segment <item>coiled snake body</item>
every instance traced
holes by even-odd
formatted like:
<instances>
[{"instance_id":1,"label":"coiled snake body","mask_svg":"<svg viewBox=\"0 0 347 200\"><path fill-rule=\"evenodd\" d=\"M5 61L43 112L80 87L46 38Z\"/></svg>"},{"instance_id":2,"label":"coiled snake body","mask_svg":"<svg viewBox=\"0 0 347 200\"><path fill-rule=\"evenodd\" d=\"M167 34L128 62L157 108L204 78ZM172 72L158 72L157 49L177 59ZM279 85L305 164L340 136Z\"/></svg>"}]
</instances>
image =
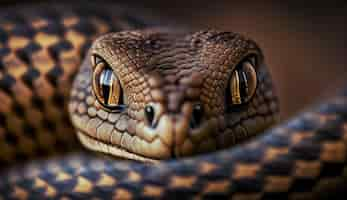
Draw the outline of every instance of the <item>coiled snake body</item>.
<instances>
[{"instance_id":1,"label":"coiled snake body","mask_svg":"<svg viewBox=\"0 0 347 200\"><path fill-rule=\"evenodd\" d=\"M165 28L155 28L148 26L138 17L116 6L85 5L81 7L75 6L52 5L29 8L17 7L5 10L0 17L0 137L0 161L4 165L0 181L0 199L40 199L44 198L71 199L79 198L84 199L184 198L281 199L313 199L326 196L326 192L344 188L346 176L346 128L347 98L345 92L317 108L307 112L247 142L231 148L229 147L261 132L275 122L278 110L277 99L259 47L252 41L238 34L213 30L189 32ZM146 162L127 161L101 157L76 147L75 129L79 139L87 148L115 156ZM13 165L30 159L73 150L80 151L42 161L33 161L25 166ZM161 163L157 160L175 158ZM191 156L187 158L174 159L182 156ZM70 124L71 118L75 131Z\"/></svg>"}]
</instances>

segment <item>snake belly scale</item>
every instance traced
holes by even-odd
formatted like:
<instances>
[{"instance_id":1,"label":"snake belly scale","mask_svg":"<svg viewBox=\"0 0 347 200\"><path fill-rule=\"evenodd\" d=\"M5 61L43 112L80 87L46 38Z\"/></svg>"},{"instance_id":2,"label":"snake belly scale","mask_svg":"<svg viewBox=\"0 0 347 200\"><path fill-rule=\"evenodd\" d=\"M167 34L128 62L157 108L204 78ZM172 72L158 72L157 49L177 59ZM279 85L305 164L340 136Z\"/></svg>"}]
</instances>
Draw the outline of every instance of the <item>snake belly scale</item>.
<instances>
[{"instance_id":1,"label":"snake belly scale","mask_svg":"<svg viewBox=\"0 0 347 200\"><path fill-rule=\"evenodd\" d=\"M290 121L247 141L250 137L260 133L276 121L278 110L278 101L260 49L254 41L235 33L213 30L189 31L149 26L146 20L117 5L101 5L97 4L68 6L56 5L21 6L4 9L0 16L0 137L0 161L3 165L0 181L0 198L5 199L149 199L153 198L164 199L176 198L193 199L225 198L240 199L314 199L325 196L325 192L345 187L346 173L346 127L347 101L345 92L319 107L306 112ZM128 161L101 157L83 150L77 141L75 131L82 144L89 149L115 156L144 162ZM46 158L58 152L60 156ZM17 165L30 160L30 164ZM75 153L62 153L67 151L79 151Z\"/></svg>"}]
</instances>

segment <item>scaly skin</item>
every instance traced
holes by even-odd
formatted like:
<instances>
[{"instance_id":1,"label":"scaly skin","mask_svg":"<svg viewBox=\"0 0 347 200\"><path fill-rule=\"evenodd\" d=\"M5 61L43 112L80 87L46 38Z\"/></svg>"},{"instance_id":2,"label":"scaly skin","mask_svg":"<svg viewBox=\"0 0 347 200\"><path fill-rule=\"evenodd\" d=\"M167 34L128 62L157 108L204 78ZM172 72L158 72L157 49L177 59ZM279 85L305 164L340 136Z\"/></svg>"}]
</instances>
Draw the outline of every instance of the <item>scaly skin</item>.
<instances>
[{"instance_id":1,"label":"scaly skin","mask_svg":"<svg viewBox=\"0 0 347 200\"><path fill-rule=\"evenodd\" d=\"M142 27L141 21L131 17L128 13L117 7L106 7L90 5L81 10L77 5L68 7L56 5L57 6L46 6L13 8L0 13L0 45L1 49L0 54L1 59L0 86L0 131L1 135L0 146L0 164L7 165L18 161L29 160L34 157L45 157L60 152L60 153L76 149L79 145L69 118L67 107L68 98L71 91L72 82L91 43L97 36L108 32Z\"/></svg>"},{"instance_id":2,"label":"scaly skin","mask_svg":"<svg viewBox=\"0 0 347 200\"><path fill-rule=\"evenodd\" d=\"M72 121L79 132L78 136L84 145L91 149L122 157L146 161L183 156L226 148L260 132L274 123L277 116L277 101L273 93L270 77L264 64L262 54L254 42L237 34L210 30L193 33L175 33L169 30L152 29L139 31L127 31L115 33L110 33L99 38L94 42L88 55L84 62L73 86L69 110L72 115ZM103 58L113 69L120 79L126 99L127 108L120 112L112 112L100 105L93 94L91 80L96 69L91 66L90 57L95 54ZM258 75L258 86L251 102L245 105L235 106L237 110L227 109L226 92L231 73L235 70L237 64L249 54L257 56L258 64L255 69ZM199 103L204 108L202 113L203 119L199 126L193 128L188 125L193 117L193 106ZM146 105L154 106L156 128L146 123L145 110Z\"/></svg>"},{"instance_id":3,"label":"scaly skin","mask_svg":"<svg viewBox=\"0 0 347 200\"><path fill-rule=\"evenodd\" d=\"M39 11L23 12L23 8L14 8L19 14L8 11L14 18L0 16L1 37L1 62L0 99L2 148L0 160L6 164L39 154L46 155L70 146L76 147L73 132L67 122L67 113L61 110L71 92L71 100L69 107L74 125L87 139L82 142L89 148L134 159L145 160L187 155L226 147L241 140L236 136L253 135L274 121L274 117L278 110L271 86L271 80L266 70L260 50L252 41L236 34L211 30L192 33L178 33L161 29L151 29L119 33L136 25L139 21L128 17L119 9L111 6L103 7L93 5L85 12L78 12L76 8L56 7L55 11L47 11L47 7L40 7L47 12L38 18ZM163 161L157 164L146 164L130 161L123 161L98 157L90 152L83 152L43 161L34 161L29 165L3 170L0 182L0 197L18 199L40 199L44 198L71 199L113 198L118 199L145 198L199 198L266 199L314 199L327 196L323 193L345 187L346 175L346 152L347 138L346 133L347 97L346 92L316 109L307 112L248 142L222 151L176 160ZM163 116L171 117L173 112L177 114L179 119L188 120L189 113L181 116L182 105L188 104L188 109L197 99L207 107L215 108L205 112L208 130L202 139L193 139L191 132L187 129L171 131L171 136L182 137L170 140L161 137L160 129L153 135L165 144L151 149L151 142L143 128L138 128L142 121L140 113L146 103L153 102L164 108ZM112 65L117 74L122 74L122 68L114 63L128 64L135 79L126 78L126 72L121 78L128 94L129 109L120 114L111 114L96 103L91 87L92 67L89 63L89 56L94 52L99 54ZM227 112L223 99L227 80L222 75L228 76L236 65L249 52L255 53L260 59L257 71L259 85L250 103L232 113ZM127 134L125 141L130 137L139 137L148 144L147 148L132 149L126 142L118 144L103 138L90 121L100 120L98 128L111 124L114 135ZM150 46L158 42L164 44L156 48L137 48L139 43L146 43L144 38L151 38ZM96 36L111 31L119 32L99 38L87 54L87 49ZM193 148L187 150L178 140L191 141ZM200 94L207 94L204 99L199 95L188 96L185 91L191 90ZM258 116L256 128L250 128L254 117ZM143 86L134 80L143 76L145 80ZM78 72L78 68L86 53L87 58ZM143 91L143 100L133 93ZM73 77L78 74L72 90L70 91ZM217 128L211 121L217 121L219 131L210 131ZM118 45L106 43L110 40L119 41ZM237 125L242 126L248 131L238 131ZM141 52L128 52L134 46ZM200 145L208 140L215 140L207 145ZM75 19L68 18L69 13L74 13ZM198 81L201 76L205 78L205 82ZM165 93L167 97L157 99ZM107 130L104 135L111 136ZM33 48L34 44L42 49ZM117 153L111 147L118 148ZM159 90L154 95L152 90ZM162 154L165 149L171 149ZM121 53L119 46L123 46Z\"/></svg>"}]
</instances>

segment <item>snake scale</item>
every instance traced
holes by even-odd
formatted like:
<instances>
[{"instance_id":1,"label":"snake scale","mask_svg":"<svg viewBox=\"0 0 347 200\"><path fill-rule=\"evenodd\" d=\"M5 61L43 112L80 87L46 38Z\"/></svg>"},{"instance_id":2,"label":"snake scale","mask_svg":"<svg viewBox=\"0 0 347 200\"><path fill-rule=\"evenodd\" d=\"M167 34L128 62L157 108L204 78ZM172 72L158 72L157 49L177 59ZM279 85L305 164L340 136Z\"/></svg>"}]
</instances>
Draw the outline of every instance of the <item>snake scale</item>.
<instances>
[{"instance_id":1,"label":"snake scale","mask_svg":"<svg viewBox=\"0 0 347 200\"><path fill-rule=\"evenodd\" d=\"M0 199L216 199L304 199L333 198L336 191L345 189L346 174L347 116L347 92L343 92L321 105L306 111L292 119L264 132L264 130L276 121L278 110L278 101L260 49L252 40L235 33L214 30L186 31L175 28L152 27L144 18L116 5L58 5L19 6L1 10L0 19L0 161L2 165L0 181ZM77 141L75 131L83 145L90 149L125 158L142 161L119 160L85 151ZM262 132L258 137L245 140ZM157 160L171 158L165 162ZM57 154L53 158L42 159Z\"/></svg>"}]
</instances>

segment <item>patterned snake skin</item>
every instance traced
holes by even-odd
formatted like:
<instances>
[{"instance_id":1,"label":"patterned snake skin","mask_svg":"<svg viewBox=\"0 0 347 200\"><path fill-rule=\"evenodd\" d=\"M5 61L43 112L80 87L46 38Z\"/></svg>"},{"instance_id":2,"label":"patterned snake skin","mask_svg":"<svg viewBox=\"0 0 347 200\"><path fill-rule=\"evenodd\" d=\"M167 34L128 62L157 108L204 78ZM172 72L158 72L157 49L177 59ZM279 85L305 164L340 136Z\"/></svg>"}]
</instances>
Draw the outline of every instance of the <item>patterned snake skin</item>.
<instances>
[{"instance_id":1,"label":"patterned snake skin","mask_svg":"<svg viewBox=\"0 0 347 200\"><path fill-rule=\"evenodd\" d=\"M254 42L237 34L210 30L190 33L167 29L148 29L144 19L135 17L129 10L113 6L87 5L82 7L56 5L40 6L33 7L15 7L4 10L0 15L0 157L1 166L0 187L0 199L175 199L179 198L186 199L302 199L335 198L334 193L346 189L347 171L347 92L343 92L327 102L302 114L255 138L231 148L227 147L263 130L275 121L278 110L277 99L272 89L271 79L263 62L262 54ZM96 53L114 65L129 65L128 71L114 69L123 81L128 105L127 112L111 113L98 104L92 93L90 56ZM245 106L229 110L224 105L223 90L233 69L224 66L235 66L250 52L257 56L258 86L250 102ZM90 149L127 158L153 162L158 159L176 157L209 151L222 150L181 159L173 159L152 164L114 159L84 151L77 142L75 131L71 125L68 110L81 142ZM203 128L179 129L179 118L185 123L190 119L179 112L192 114L197 95L204 106ZM164 107L157 125L158 132L147 131L142 110L146 106L144 102L148 102ZM160 121L166 116L165 124L170 123L176 128L166 129ZM177 123L170 122L170 112L175 114ZM203 81L199 80L201 73L208 77ZM163 130L167 130L171 133L162 137ZM140 53L128 49L141 49ZM110 58L119 56L118 61ZM117 33L104 35L109 32Z\"/></svg>"}]
</instances>

